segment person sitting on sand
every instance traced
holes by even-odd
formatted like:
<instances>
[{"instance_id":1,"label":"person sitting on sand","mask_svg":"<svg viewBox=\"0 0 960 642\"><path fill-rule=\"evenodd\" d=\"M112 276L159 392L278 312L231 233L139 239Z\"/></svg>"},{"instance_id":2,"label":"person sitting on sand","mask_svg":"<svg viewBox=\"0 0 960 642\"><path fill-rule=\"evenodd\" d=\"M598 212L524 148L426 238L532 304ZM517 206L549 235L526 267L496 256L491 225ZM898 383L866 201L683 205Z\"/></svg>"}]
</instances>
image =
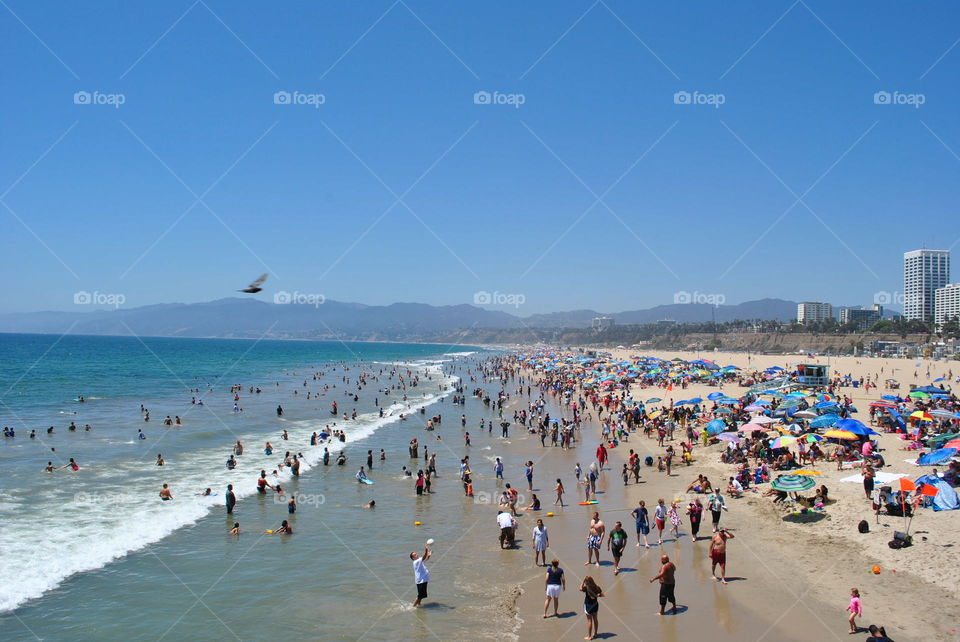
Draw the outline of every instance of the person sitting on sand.
<instances>
[{"instance_id":1,"label":"person sitting on sand","mask_svg":"<svg viewBox=\"0 0 960 642\"><path fill-rule=\"evenodd\" d=\"M695 480L688 486L686 492L703 493L704 481L704 476L700 473Z\"/></svg>"}]
</instances>

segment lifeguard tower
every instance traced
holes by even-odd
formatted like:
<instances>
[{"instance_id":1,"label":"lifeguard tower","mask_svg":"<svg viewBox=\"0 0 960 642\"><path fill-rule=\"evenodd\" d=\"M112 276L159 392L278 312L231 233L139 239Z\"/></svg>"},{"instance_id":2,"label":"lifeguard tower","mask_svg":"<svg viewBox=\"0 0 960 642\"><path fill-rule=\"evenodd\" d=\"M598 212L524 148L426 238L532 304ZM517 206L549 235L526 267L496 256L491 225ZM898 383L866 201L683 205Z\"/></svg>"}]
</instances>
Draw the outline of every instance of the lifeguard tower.
<instances>
[{"instance_id":1,"label":"lifeguard tower","mask_svg":"<svg viewBox=\"0 0 960 642\"><path fill-rule=\"evenodd\" d=\"M797 369L797 383L805 387L825 387L829 385L829 370L827 365L817 364L798 364Z\"/></svg>"}]
</instances>

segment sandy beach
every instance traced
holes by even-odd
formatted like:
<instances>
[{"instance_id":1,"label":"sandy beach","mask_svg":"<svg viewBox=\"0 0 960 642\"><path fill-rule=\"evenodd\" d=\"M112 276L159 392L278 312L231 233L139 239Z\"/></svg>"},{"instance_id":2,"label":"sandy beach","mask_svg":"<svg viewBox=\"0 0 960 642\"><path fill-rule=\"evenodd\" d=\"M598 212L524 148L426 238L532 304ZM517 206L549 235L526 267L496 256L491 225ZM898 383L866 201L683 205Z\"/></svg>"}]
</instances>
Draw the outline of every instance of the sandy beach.
<instances>
[{"instance_id":1,"label":"sandy beach","mask_svg":"<svg viewBox=\"0 0 960 642\"><path fill-rule=\"evenodd\" d=\"M527 448L536 465L543 510L557 513L544 519L550 533L550 556L558 558L567 575L567 589L561 600L561 618L543 619L544 571L533 566L530 532L536 519L529 513L520 519L520 550L502 553L521 557L523 593L517 604L521 638L547 636L556 639L581 639L586 633L579 582L589 572L605 591L600 610L600 635L640 639L795 640L846 639L867 636L847 636L845 609L852 586L860 589L865 609L861 624L882 623L897 640L957 640L960 617L953 580L960 513L921 510L911 525L915 546L894 551L887 546L895 530L904 530L902 518L876 517L859 484L839 482L856 470L837 471L833 462L816 465L834 500L823 519L814 523L792 523L783 519L788 512L752 491L740 499L729 498L722 523L736 535L728 546L730 584L721 585L710 576L709 525L701 526L699 542L693 542L686 517L678 541L665 541L662 548L637 548L631 511L642 498L651 509L659 498L681 500L681 513L690 498L684 491L699 473L724 486L733 466L719 463L720 446L696 447L692 466L676 466L671 477L644 466L640 484L623 485L619 472L631 447L642 456L661 454L655 440L636 433L610 453L611 458L598 483L598 506L571 505L553 510L553 479L564 478L568 501L581 489L571 486L573 468L577 460L586 469L600 440L598 426L587 422L582 431L582 443L572 451L541 447L535 435L515 439L512 448ZM899 378L904 389L950 373L951 363L902 361L898 359L830 358L831 373ZM609 528L619 519L630 536L620 575L615 578L610 554L603 550L604 565L585 567L587 525L595 508ZM682 610L677 615L657 616L657 588L647 580L658 572L660 553L667 553L677 565L677 597ZM747 369L799 363L828 363L824 358L711 353L706 358ZM887 464L883 472L904 473L913 478L930 471L904 462L911 457L896 434L883 434L878 439ZM719 388L696 384L670 392L632 386L633 399L703 397ZM842 387L861 411L857 416L867 422L867 404L885 392ZM936 617L906 605L931 596L941 596L945 611ZM696 359L692 353L654 353L657 358ZM872 525L869 533L860 535L856 525L864 518ZM723 390L734 397L746 389L725 385ZM639 351L620 351L613 354L624 358Z\"/></svg>"}]
</instances>

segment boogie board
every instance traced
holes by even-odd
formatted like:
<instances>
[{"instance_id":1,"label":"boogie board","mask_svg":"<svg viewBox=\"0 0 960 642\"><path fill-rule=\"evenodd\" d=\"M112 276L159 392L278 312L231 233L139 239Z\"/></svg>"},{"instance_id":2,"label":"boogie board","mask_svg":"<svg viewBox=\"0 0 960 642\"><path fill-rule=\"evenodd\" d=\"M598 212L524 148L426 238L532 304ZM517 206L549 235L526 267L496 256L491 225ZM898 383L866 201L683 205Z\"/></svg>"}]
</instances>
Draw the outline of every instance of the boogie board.
<instances>
[{"instance_id":1,"label":"boogie board","mask_svg":"<svg viewBox=\"0 0 960 642\"><path fill-rule=\"evenodd\" d=\"M598 504L598 501L594 500L588 500L590 501L580 502L579 505L591 505Z\"/></svg>"},{"instance_id":2,"label":"boogie board","mask_svg":"<svg viewBox=\"0 0 960 642\"><path fill-rule=\"evenodd\" d=\"M364 478L357 481L361 481L359 482L370 485L374 484L374 481L366 478Z\"/></svg>"}]
</instances>

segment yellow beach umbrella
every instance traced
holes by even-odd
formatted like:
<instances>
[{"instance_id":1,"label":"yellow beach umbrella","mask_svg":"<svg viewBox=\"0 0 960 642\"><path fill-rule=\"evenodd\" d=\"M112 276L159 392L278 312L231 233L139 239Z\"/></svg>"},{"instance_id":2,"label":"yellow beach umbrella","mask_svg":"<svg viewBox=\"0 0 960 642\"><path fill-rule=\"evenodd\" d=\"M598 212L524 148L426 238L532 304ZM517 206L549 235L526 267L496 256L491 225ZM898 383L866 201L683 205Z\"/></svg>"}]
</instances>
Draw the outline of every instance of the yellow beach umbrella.
<instances>
[{"instance_id":1,"label":"yellow beach umbrella","mask_svg":"<svg viewBox=\"0 0 960 642\"><path fill-rule=\"evenodd\" d=\"M854 440L858 438L858 436L851 432L845 430L836 429L832 430L829 430L822 435L827 438L834 438L848 440Z\"/></svg>"}]
</instances>

